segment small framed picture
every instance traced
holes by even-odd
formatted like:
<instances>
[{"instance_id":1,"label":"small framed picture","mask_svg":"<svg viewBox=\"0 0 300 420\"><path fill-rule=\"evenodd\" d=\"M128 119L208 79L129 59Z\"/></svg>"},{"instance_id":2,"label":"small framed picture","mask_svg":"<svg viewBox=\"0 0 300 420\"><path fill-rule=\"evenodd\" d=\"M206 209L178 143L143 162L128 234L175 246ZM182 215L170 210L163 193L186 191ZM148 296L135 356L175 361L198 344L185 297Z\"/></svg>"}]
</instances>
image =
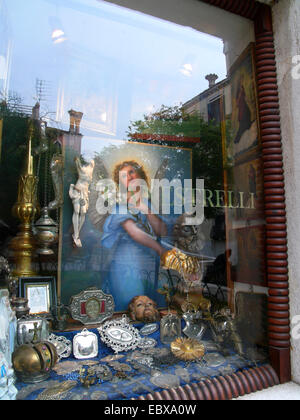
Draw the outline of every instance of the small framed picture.
<instances>
[{"instance_id":1,"label":"small framed picture","mask_svg":"<svg viewBox=\"0 0 300 420\"><path fill-rule=\"evenodd\" d=\"M30 314L50 315L52 309L57 303L56 284L55 277L43 277L38 276L34 277L19 277L19 293L20 297L24 297L28 299L28 305L30 309Z\"/></svg>"}]
</instances>

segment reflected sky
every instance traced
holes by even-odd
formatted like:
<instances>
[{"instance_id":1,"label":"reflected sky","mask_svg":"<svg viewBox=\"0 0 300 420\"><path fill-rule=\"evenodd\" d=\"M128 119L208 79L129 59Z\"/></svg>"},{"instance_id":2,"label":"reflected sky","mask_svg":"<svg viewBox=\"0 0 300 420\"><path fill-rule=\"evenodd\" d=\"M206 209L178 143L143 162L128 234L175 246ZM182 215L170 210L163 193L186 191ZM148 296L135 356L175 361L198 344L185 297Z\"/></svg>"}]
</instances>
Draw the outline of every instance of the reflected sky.
<instances>
[{"instance_id":1,"label":"reflected sky","mask_svg":"<svg viewBox=\"0 0 300 420\"><path fill-rule=\"evenodd\" d=\"M69 126L68 110L72 109L83 112L81 131L85 136L84 141L96 142L99 138L125 140L130 121L140 119L143 115L160 108L162 104L170 106L182 104L207 88L208 84L204 77L209 73L219 74L219 81L226 77L226 66L222 40L179 25L101 1L93 0L25 0L4 0L1 4L1 11L2 33L0 44L0 80L2 91L5 86L21 96L25 105L33 106L37 98L36 89L36 80L42 80L41 114L47 116L50 125L67 130Z\"/></svg>"}]
</instances>

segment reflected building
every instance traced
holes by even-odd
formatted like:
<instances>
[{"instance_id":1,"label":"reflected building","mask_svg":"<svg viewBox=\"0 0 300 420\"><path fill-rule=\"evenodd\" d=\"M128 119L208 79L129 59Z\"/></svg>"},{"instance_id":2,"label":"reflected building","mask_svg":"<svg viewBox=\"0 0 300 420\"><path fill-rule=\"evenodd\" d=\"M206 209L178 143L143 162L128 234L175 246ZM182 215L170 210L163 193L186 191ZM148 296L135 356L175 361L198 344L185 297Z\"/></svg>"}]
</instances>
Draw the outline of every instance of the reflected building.
<instances>
[{"instance_id":1,"label":"reflected building","mask_svg":"<svg viewBox=\"0 0 300 420\"><path fill-rule=\"evenodd\" d=\"M196 96L192 98L183 104L183 110L188 114L194 114L201 115L206 122L213 121L220 123L222 119L222 103L224 99L225 115L229 115L231 112L231 95L230 82L229 78L226 78L216 84L218 77L216 74L209 74L205 77L209 83L209 87L205 90Z\"/></svg>"}]
</instances>

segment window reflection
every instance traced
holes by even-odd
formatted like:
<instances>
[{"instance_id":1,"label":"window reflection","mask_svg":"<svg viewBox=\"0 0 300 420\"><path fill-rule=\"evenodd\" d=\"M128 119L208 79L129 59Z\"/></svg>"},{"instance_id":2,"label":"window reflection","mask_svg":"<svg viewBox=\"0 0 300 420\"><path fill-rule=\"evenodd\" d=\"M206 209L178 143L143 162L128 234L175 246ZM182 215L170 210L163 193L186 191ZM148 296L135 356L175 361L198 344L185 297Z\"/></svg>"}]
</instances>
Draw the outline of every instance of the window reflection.
<instances>
[{"instance_id":1,"label":"window reflection","mask_svg":"<svg viewBox=\"0 0 300 420\"><path fill-rule=\"evenodd\" d=\"M182 15L170 8L167 16L155 9L156 2L144 9L129 0L116 2L72 0L40 0L37 7L36 1L10 0L1 2L0 74L2 141L2 162L0 178L6 180L1 187L1 200L8 203L1 216L7 227L3 231L2 249L6 249L8 236L13 236L16 224L9 213L17 194L16 182L24 155L24 148L19 148L27 137L27 120L32 115L37 121L33 147L36 172L40 179L38 192L41 208L52 202L60 202L51 216L61 224L61 245L56 251L56 261L44 263L48 271L55 271L58 261L62 300L66 305L72 296L89 287L97 287L114 295L118 311L124 311L132 298L138 294L151 296L161 308L170 305L180 310L187 301L204 312L210 310L217 315L211 334L222 334L222 328L231 349L239 348L241 354L258 359L266 348L264 313L266 290L264 251L263 187L257 115L252 23L199 2L189 2L189 27L185 24ZM138 241L130 229L124 227L127 220L110 215L104 220L99 214L99 200L104 196L103 207L109 208L109 200L119 191L114 169L127 162L143 170L144 179L165 179L169 182L191 179L194 190L192 201L195 206L197 180L204 179L202 194L204 209L204 222L194 226L186 223L187 213L174 210L178 191L173 186L168 198L168 215L160 207L153 225L141 211L128 215L139 235L146 233L157 246L150 246L150 241ZM95 163L89 185L90 195L78 196L77 204L84 200L84 221L80 227L80 238L72 242L74 209L69 196L70 185L77 185L76 158L84 168L93 159ZM59 181L47 166L54 155L64 159L63 186L63 202L56 197ZM191 259L182 257L181 269L171 262L168 271L160 266L161 249L168 251L174 247ZM249 334L249 313L257 309L252 330L259 329L259 334ZM149 190L144 197L148 209L155 198L148 182ZM189 271L193 258L199 258L198 270ZM101 188L102 179L112 179L112 187ZM163 235L154 229L164 225ZM239 334L245 342L241 352ZM183 265L189 275L183 278ZM120 207L119 201L110 208Z\"/></svg>"}]
</instances>

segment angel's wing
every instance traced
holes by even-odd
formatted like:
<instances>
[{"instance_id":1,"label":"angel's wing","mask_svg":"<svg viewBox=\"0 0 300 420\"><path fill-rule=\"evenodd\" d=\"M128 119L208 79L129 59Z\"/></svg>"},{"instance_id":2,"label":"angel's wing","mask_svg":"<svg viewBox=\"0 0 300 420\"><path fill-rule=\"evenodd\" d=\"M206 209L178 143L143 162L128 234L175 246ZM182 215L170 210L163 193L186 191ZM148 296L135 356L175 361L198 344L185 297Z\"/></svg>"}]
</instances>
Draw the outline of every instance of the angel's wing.
<instances>
[{"instance_id":1,"label":"angel's wing","mask_svg":"<svg viewBox=\"0 0 300 420\"><path fill-rule=\"evenodd\" d=\"M166 177L166 170L168 169L168 165L169 159L165 158L157 170L154 176L154 179L159 181ZM158 197L156 194L153 194L154 190L154 185L152 182L151 186L151 190L150 195L153 199L152 203L158 212L160 215L162 211L162 209L161 190Z\"/></svg>"},{"instance_id":2,"label":"angel's wing","mask_svg":"<svg viewBox=\"0 0 300 420\"><path fill-rule=\"evenodd\" d=\"M165 158L162 162L158 169L157 170L155 174L155 179L159 179L160 180L164 178L166 173L167 167L168 169L168 165L169 159L167 158Z\"/></svg>"},{"instance_id":3,"label":"angel's wing","mask_svg":"<svg viewBox=\"0 0 300 420\"><path fill-rule=\"evenodd\" d=\"M112 190L116 187L115 186L112 180L109 180L109 173L102 159L98 155L94 160L95 164L92 181L90 185L89 201L88 216L91 222L96 229L101 232L105 221L109 213L109 209L107 209L107 204L109 201L109 207L112 207L115 203L114 198L116 193Z\"/></svg>"}]
</instances>

